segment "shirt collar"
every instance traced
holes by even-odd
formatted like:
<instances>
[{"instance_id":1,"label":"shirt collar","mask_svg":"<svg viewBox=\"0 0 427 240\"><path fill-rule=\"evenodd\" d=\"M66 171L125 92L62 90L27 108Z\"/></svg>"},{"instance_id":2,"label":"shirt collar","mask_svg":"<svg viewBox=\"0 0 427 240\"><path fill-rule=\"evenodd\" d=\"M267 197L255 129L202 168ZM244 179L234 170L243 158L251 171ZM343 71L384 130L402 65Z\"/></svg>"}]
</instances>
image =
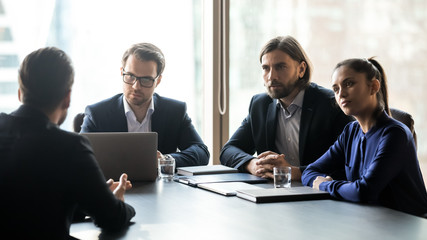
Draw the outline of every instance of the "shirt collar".
<instances>
[{"instance_id":1,"label":"shirt collar","mask_svg":"<svg viewBox=\"0 0 427 240\"><path fill-rule=\"evenodd\" d=\"M303 102L305 92L305 88L304 90L301 90L297 95L293 101L288 107L292 105L296 105L297 107L302 108ZM275 99L275 104L279 107L283 108L283 107L279 99Z\"/></svg>"},{"instance_id":2,"label":"shirt collar","mask_svg":"<svg viewBox=\"0 0 427 240\"><path fill-rule=\"evenodd\" d=\"M134 120L136 121L136 117L133 111L125 98L123 99L124 107L124 111L126 116L128 116L128 117L133 115ZM154 99L152 96L151 102L147 110L147 116L148 114L149 113L153 113L154 111Z\"/></svg>"}]
</instances>

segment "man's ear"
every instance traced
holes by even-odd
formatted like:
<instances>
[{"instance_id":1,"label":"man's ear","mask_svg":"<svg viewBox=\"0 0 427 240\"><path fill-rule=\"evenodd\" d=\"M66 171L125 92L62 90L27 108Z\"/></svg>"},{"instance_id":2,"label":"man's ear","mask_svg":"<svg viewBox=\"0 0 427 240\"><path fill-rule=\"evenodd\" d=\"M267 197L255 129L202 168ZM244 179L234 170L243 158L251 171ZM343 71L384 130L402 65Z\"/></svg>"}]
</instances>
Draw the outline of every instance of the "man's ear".
<instances>
[{"instance_id":1,"label":"man's ear","mask_svg":"<svg viewBox=\"0 0 427 240\"><path fill-rule=\"evenodd\" d=\"M307 63L304 61L303 61L299 64L298 69L298 77L301 78L305 75L305 72L307 68Z\"/></svg>"},{"instance_id":2,"label":"man's ear","mask_svg":"<svg viewBox=\"0 0 427 240\"><path fill-rule=\"evenodd\" d=\"M71 99L71 90L69 90L64 98L62 102L62 106L61 104L62 109L68 109L70 105Z\"/></svg>"},{"instance_id":3,"label":"man's ear","mask_svg":"<svg viewBox=\"0 0 427 240\"><path fill-rule=\"evenodd\" d=\"M21 88L18 88L18 98L21 103L22 103L22 95Z\"/></svg>"},{"instance_id":4,"label":"man's ear","mask_svg":"<svg viewBox=\"0 0 427 240\"><path fill-rule=\"evenodd\" d=\"M162 75L161 75L159 76L158 77L156 81L157 81L155 88L156 87L161 83Z\"/></svg>"}]
</instances>

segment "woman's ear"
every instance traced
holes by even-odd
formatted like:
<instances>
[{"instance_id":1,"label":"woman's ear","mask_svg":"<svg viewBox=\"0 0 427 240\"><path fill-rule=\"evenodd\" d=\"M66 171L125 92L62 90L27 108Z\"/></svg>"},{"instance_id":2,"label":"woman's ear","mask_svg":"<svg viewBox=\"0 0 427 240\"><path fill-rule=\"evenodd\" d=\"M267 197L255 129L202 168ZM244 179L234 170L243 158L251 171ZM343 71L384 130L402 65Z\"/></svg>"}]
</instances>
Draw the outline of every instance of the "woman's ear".
<instances>
[{"instance_id":1,"label":"woman's ear","mask_svg":"<svg viewBox=\"0 0 427 240\"><path fill-rule=\"evenodd\" d=\"M375 94L380 90L381 86L380 81L377 79L373 79L372 83L371 84L371 95L374 95Z\"/></svg>"}]
</instances>

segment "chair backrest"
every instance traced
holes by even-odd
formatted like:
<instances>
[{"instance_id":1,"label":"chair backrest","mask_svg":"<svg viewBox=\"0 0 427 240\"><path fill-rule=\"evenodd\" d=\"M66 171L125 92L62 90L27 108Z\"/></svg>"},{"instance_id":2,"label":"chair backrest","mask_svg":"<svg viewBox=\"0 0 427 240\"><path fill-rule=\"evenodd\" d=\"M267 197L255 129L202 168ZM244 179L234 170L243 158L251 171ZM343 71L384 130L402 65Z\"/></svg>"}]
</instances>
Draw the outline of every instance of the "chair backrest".
<instances>
[{"instance_id":1,"label":"chair backrest","mask_svg":"<svg viewBox=\"0 0 427 240\"><path fill-rule=\"evenodd\" d=\"M82 123L83 123L83 121L85 114L83 113L79 113L74 117L73 124L73 128L74 132L80 132Z\"/></svg>"},{"instance_id":2,"label":"chair backrest","mask_svg":"<svg viewBox=\"0 0 427 240\"><path fill-rule=\"evenodd\" d=\"M411 115L411 114L408 113L398 109L392 108L390 108L391 116L395 119L405 124L409 129L413 135L415 143L416 148L417 146L417 141L416 134L414 126L414 121Z\"/></svg>"}]
</instances>

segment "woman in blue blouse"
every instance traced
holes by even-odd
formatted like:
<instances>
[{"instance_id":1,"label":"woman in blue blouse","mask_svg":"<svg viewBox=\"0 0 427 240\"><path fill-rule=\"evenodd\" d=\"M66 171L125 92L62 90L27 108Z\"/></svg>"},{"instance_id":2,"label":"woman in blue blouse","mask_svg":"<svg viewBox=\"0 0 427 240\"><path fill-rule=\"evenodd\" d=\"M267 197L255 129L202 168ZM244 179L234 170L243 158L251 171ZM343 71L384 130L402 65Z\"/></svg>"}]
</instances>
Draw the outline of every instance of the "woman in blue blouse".
<instances>
[{"instance_id":1,"label":"woman in blue blouse","mask_svg":"<svg viewBox=\"0 0 427 240\"><path fill-rule=\"evenodd\" d=\"M344 113L353 116L357 121L348 124L337 140L324 155L307 167L302 176L303 184L318 189L328 191L334 198L348 201L378 204L397 210L420 216L427 213L427 195L419 165L413 136L405 125L389 117L386 78L382 68L378 62L373 59L348 59L337 64L332 77L332 87L335 94L335 99ZM345 170L345 179L331 179L330 174Z\"/></svg>"}]
</instances>

